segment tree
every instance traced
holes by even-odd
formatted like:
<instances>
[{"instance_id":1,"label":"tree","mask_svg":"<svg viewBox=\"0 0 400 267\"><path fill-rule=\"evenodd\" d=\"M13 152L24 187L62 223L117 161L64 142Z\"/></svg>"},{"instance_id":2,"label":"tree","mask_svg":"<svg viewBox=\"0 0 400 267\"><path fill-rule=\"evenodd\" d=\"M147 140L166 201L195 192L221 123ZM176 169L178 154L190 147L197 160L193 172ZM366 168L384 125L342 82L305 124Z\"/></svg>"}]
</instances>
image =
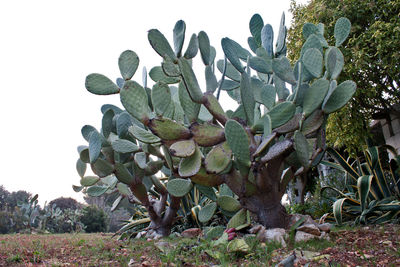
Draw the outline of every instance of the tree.
<instances>
[{"instance_id":1,"label":"tree","mask_svg":"<svg viewBox=\"0 0 400 267\"><path fill-rule=\"evenodd\" d=\"M400 109L394 105L400 103L400 92L399 88L400 82L400 1L376 0L355 1L349 0L313 0L307 5L298 5L292 0L291 9L293 16L292 25L288 32L288 44L289 58L293 63L299 55L305 39L301 38L304 22L324 23L326 36L332 36L336 20L341 17L346 17L352 22L352 28L348 40L343 46L342 50L346 64L338 82L350 79L355 81L357 85L357 91L347 106L330 116L327 127L327 140L329 144L336 146L343 147L353 155L363 147L366 137L370 136L368 124L373 119L388 119L390 113L395 114L400 118ZM327 40L331 43L332 39Z\"/></svg>"},{"instance_id":2,"label":"tree","mask_svg":"<svg viewBox=\"0 0 400 267\"><path fill-rule=\"evenodd\" d=\"M5 189L3 185L1 185L0 188L0 211L2 211L6 210L7 206L7 202L10 194L10 192Z\"/></svg>"},{"instance_id":3,"label":"tree","mask_svg":"<svg viewBox=\"0 0 400 267\"><path fill-rule=\"evenodd\" d=\"M70 209L73 210L80 209L82 206L82 204L81 204L74 199L69 197L67 198L63 197L59 197L49 202L49 205L50 207L54 205L62 210Z\"/></svg>"},{"instance_id":4,"label":"tree","mask_svg":"<svg viewBox=\"0 0 400 267\"><path fill-rule=\"evenodd\" d=\"M249 45L253 53L229 38L223 38L221 42L226 59L215 62L215 52L206 33L193 34L185 53L182 52L186 27L184 21L177 21L174 30L174 51L162 33L154 29L149 31L148 38L152 47L163 59L162 64L151 69L150 76L155 83L150 90L147 86L147 72L143 76L143 86L131 79L137 70L139 59L135 52L128 50L123 52L118 60L121 76L115 85L107 76L94 73L87 76L85 86L88 91L100 95L118 94L126 111L111 105L103 105L102 131L86 124L82 129L82 135L90 145L77 148L80 155L77 165L81 186L73 186L76 191L84 190L88 195L99 196L107 192L119 192L121 196L118 201L125 197L146 207L151 221L149 228L158 235L164 236L169 234L184 195L189 193L194 184L209 187L216 187L226 184L238 197L219 197L215 203L201 209L212 216L218 204L229 212L241 208L232 218L236 222L245 222L251 212L255 214L258 222L269 228L288 227L289 217L280 201L291 179L305 175L309 169L318 164L325 148L325 122L329 114L343 107L353 95L356 86L351 80L337 84L336 78L342 67L340 60L341 50L336 47L325 49L326 40L320 35L321 28L316 27L316 32L308 36L309 42L303 46L303 53L293 68L286 56L286 29L283 15L276 45L274 46L272 26L264 23L259 14L251 17ZM206 92L201 90L192 66L192 59L199 53L205 66ZM220 90L225 90L240 106L234 111L224 111L219 102ZM335 33L335 40L342 44L350 30L350 22L342 17L337 23L340 33ZM84 176L88 164L97 176ZM328 74L323 77L324 56L330 60L326 67ZM166 182L155 176L160 171L169 178ZM215 72L218 68L223 77L218 81Z\"/></svg>"},{"instance_id":5,"label":"tree","mask_svg":"<svg viewBox=\"0 0 400 267\"><path fill-rule=\"evenodd\" d=\"M82 210L83 213L80 219L80 220L83 224L85 227L85 231L89 233L100 232L106 232L107 228L107 216L105 212L101 209L100 209L96 206L91 205L86 207Z\"/></svg>"}]
</instances>

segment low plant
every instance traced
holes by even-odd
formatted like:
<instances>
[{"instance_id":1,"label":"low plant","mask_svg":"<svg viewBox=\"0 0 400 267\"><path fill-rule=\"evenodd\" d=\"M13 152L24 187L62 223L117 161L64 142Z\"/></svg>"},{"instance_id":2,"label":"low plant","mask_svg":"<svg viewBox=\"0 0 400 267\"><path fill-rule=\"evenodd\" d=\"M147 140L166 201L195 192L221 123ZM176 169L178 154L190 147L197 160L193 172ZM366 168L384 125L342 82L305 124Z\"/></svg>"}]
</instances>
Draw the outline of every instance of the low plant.
<instances>
[{"instance_id":1,"label":"low plant","mask_svg":"<svg viewBox=\"0 0 400 267\"><path fill-rule=\"evenodd\" d=\"M365 224L370 223L382 223L394 220L398 220L400 216L400 174L399 169L400 157L392 147L386 146L372 146L364 150L364 160L359 159L355 160L350 159L347 161L335 150L330 148L326 151L335 159L336 163L325 161L321 162L344 173L346 178L346 189L341 191L333 187L328 186L321 189L321 194L326 190L332 190L336 192L338 196L330 198L333 203L333 214L337 223L340 225L345 220L349 220L356 224L361 223ZM393 154L394 158L388 162L382 162L382 154L387 149ZM387 169L382 167L387 165Z\"/></svg>"}]
</instances>

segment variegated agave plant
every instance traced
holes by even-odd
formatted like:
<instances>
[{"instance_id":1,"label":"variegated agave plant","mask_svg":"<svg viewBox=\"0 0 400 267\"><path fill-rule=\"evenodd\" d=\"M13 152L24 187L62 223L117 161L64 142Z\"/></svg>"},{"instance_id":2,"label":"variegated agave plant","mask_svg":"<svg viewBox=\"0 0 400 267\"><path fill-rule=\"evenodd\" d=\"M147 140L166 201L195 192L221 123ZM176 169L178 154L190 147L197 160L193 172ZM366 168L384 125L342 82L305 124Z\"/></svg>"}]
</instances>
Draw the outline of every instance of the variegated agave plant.
<instances>
[{"instance_id":1,"label":"variegated agave plant","mask_svg":"<svg viewBox=\"0 0 400 267\"><path fill-rule=\"evenodd\" d=\"M329 46L324 37L324 25L305 24L302 35L306 40L299 59L293 67L286 56L286 29L283 15L275 47L272 27L257 14L250 19L249 51L230 38L223 38L221 42L226 59L215 62L216 53L204 31L192 35L184 53L183 50L186 27L184 21L178 21L173 30L173 49L161 31L153 29L148 32L148 38L151 45L162 58L162 64L150 69L149 76L155 82L151 89L147 82L147 72L142 73L142 85L132 79L139 65L139 59L135 52L128 50L122 53L118 62L122 78L117 78L117 85L102 74L89 74L86 79L86 90L99 95L119 94L124 110L108 105L102 107L103 116L101 132L88 125L81 130L89 145L79 149L78 171L82 177L80 191L84 186L89 194L97 195L115 190L146 207L150 220L150 227L156 234L165 235L169 233L182 199L196 184L212 188L226 184L236 196L218 196L215 202L203 207L199 214L204 222L213 215L217 206L237 213L232 227L246 224L251 211L265 227L282 227L286 226L288 215L280 202L288 183L296 176L304 175L309 168L318 164L325 149L325 123L328 116L345 105L356 90L355 82L346 81L338 85L336 81L343 67L344 60L339 48L350 32L350 22L344 18L338 19L335 29L335 46ZM192 60L199 52L205 67L205 90L201 89L192 67ZM235 110L224 110L218 101L222 89L239 104ZM97 177L85 177L85 168L88 163ZM221 73L218 81L216 69Z\"/></svg>"},{"instance_id":2,"label":"variegated agave plant","mask_svg":"<svg viewBox=\"0 0 400 267\"><path fill-rule=\"evenodd\" d=\"M333 149L328 148L328 153L335 159L336 163L324 161L321 163L341 171L346 175L347 188L344 192L332 187L325 187L321 189L323 191L328 189L336 191L340 197L332 198L333 204L333 214L336 221L339 225L345 220L357 224L361 223L365 224L370 223L381 223L400 219L400 174L399 170L400 162L400 156L397 155L396 150L389 146L384 146L380 147L374 146L367 148L364 152L365 161L355 160L350 160L346 161L338 152ZM388 169L384 170L380 153L387 149L395 156L388 165Z\"/></svg>"}]
</instances>

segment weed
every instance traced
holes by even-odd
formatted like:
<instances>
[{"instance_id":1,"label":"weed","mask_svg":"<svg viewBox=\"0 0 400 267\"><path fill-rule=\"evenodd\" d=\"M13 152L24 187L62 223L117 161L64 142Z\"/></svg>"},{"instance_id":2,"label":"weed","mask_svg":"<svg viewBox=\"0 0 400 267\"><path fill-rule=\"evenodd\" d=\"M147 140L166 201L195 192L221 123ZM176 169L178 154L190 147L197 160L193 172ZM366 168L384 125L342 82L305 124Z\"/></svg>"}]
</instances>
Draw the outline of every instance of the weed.
<instances>
[{"instance_id":1,"label":"weed","mask_svg":"<svg viewBox=\"0 0 400 267\"><path fill-rule=\"evenodd\" d=\"M8 258L7 257L7 262L10 263L18 263L22 261L22 257L18 254L16 255L14 255Z\"/></svg>"},{"instance_id":2,"label":"weed","mask_svg":"<svg viewBox=\"0 0 400 267\"><path fill-rule=\"evenodd\" d=\"M335 243L332 242L325 239L317 239L316 238L306 241L304 241L296 242L294 245L295 248L300 248L315 251L317 251L325 249L329 247L335 246Z\"/></svg>"}]
</instances>

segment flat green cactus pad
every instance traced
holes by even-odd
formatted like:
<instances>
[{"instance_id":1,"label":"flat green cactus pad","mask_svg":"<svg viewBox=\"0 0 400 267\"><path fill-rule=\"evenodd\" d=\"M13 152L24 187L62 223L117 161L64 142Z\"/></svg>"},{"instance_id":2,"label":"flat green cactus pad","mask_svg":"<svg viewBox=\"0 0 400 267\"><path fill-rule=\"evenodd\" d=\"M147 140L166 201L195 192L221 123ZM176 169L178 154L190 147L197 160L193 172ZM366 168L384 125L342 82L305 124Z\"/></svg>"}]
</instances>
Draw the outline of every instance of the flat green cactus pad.
<instances>
[{"instance_id":1,"label":"flat green cactus pad","mask_svg":"<svg viewBox=\"0 0 400 267\"><path fill-rule=\"evenodd\" d=\"M148 119L148 110L149 112L148 103L148 97L146 92L144 88L140 85L134 81L129 80L125 82L122 90L121 88L120 96L121 102L125 108L132 116L141 121Z\"/></svg>"},{"instance_id":2,"label":"flat green cactus pad","mask_svg":"<svg viewBox=\"0 0 400 267\"><path fill-rule=\"evenodd\" d=\"M158 115L162 115L165 114L169 107L172 101L171 91L170 90L169 86L163 83L157 82L153 87L151 91L151 96L152 102L154 109Z\"/></svg>"},{"instance_id":3,"label":"flat green cactus pad","mask_svg":"<svg viewBox=\"0 0 400 267\"><path fill-rule=\"evenodd\" d=\"M219 196L217 200L217 204L224 210L231 212L235 212L239 210L241 206L239 202L239 201L232 197L228 196Z\"/></svg>"},{"instance_id":4,"label":"flat green cactus pad","mask_svg":"<svg viewBox=\"0 0 400 267\"><path fill-rule=\"evenodd\" d=\"M106 186L90 186L86 191L86 193L90 196L94 197L98 197L104 194L108 189L108 187Z\"/></svg>"},{"instance_id":5,"label":"flat green cactus pad","mask_svg":"<svg viewBox=\"0 0 400 267\"><path fill-rule=\"evenodd\" d=\"M187 139L191 137L191 133L190 130L181 124L167 118L155 118L150 120L148 126L153 133L159 137L164 140L170 140Z\"/></svg>"},{"instance_id":6,"label":"flat green cactus pad","mask_svg":"<svg viewBox=\"0 0 400 267\"><path fill-rule=\"evenodd\" d=\"M198 218L200 222L205 223L209 221L211 219L215 212L217 208L217 204L215 202L211 202L213 203L210 203L205 206L199 211Z\"/></svg>"},{"instance_id":7,"label":"flat green cactus pad","mask_svg":"<svg viewBox=\"0 0 400 267\"><path fill-rule=\"evenodd\" d=\"M319 129L322 125L324 121L324 116L323 112L319 109L317 109L304 121L301 131L305 136Z\"/></svg>"},{"instance_id":8,"label":"flat green cactus pad","mask_svg":"<svg viewBox=\"0 0 400 267\"><path fill-rule=\"evenodd\" d=\"M267 113L270 117L271 121L271 128L273 129L282 125L289 121L289 120L293 118L295 111L296 108L294 103L290 101L286 101L278 104L274 107Z\"/></svg>"},{"instance_id":9,"label":"flat green cactus pad","mask_svg":"<svg viewBox=\"0 0 400 267\"><path fill-rule=\"evenodd\" d=\"M99 158L91 165L91 167L93 172L100 177L105 177L109 175L114 171L114 167L111 163L106 160Z\"/></svg>"},{"instance_id":10,"label":"flat green cactus pad","mask_svg":"<svg viewBox=\"0 0 400 267\"><path fill-rule=\"evenodd\" d=\"M170 180L167 184L167 189L170 194L176 197L182 197L186 195L191 189L193 185L192 184L190 180L186 179L185 179L178 178Z\"/></svg>"},{"instance_id":11,"label":"flat green cactus pad","mask_svg":"<svg viewBox=\"0 0 400 267\"><path fill-rule=\"evenodd\" d=\"M193 176L197 173L199 172L201 165L202 158L202 154L198 148L196 146L195 152L191 156L184 158L180 161L178 172L181 177L189 177Z\"/></svg>"},{"instance_id":12,"label":"flat green cactus pad","mask_svg":"<svg viewBox=\"0 0 400 267\"><path fill-rule=\"evenodd\" d=\"M95 176L86 176L81 178L80 183L83 186L91 186L97 183L100 179L99 177Z\"/></svg>"},{"instance_id":13,"label":"flat green cactus pad","mask_svg":"<svg viewBox=\"0 0 400 267\"><path fill-rule=\"evenodd\" d=\"M227 228L235 228L235 229L239 226L246 224L247 220L246 211L245 209L240 209L229 221L227 225Z\"/></svg>"},{"instance_id":14,"label":"flat green cactus pad","mask_svg":"<svg viewBox=\"0 0 400 267\"><path fill-rule=\"evenodd\" d=\"M306 168L309 166L309 144L307 140L303 134L299 131L296 131L294 135L294 147L296 151L297 156L301 164Z\"/></svg>"},{"instance_id":15,"label":"flat green cactus pad","mask_svg":"<svg viewBox=\"0 0 400 267\"><path fill-rule=\"evenodd\" d=\"M231 161L232 153L231 149L229 147L226 142L222 144L214 147L207 155L204 162L205 167L208 172L213 173L220 173L226 169Z\"/></svg>"},{"instance_id":16,"label":"flat green cactus pad","mask_svg":"<svg viewBox=\"0 0 400 267\"><path fill-rule=\"evenodd\" d=\"M117 85L108 78L105 76L101 74L94 73L87 76L85 82L85 86L88 91L94 94L101 95L106 95L115 94L119 92L120 90Z\"/></svg>"},{"instance_id":17,"label":"flat green cactus pad","mask_svg":"<svg viewBox=\"0 0 400 267\"><path fill-rule=\"evenodd\" d=\"M175 142L175 143L171 145L169 149L172 156L186 158L184 157L188 157L194 154L195 152L196 146L195 142L191 139L190 140L186 140Z\"/></svg>"},{"instance_id":18,"label":"flat green cactus pad","mask_svg":"<svg viewBox=\"0 0 400 267\"><path fill-rule=\"evenodd\" d=\"M116 185L118 191L121 195L126 197L131 195L132 194L129 188L126 184L122 183L117 183L117 187Z\"/></svg>"},{"instance_id":19,"label":"flat green cactus pad","mask_svg":"<svg viewBox=\"0 0 400 267\"><path fill-rule=\"evenodd\" d=\"M148 39L151 45L156 52L162 57L164 57L164 55L167 55L172 58L175 58L175 54L170 45L165 37L160 31L156 29L153 29L148 32Z\"/></svg>"},{"instance_id":20,"label":"flat green cactus pad","mask_svg":"<svg viewBox=\"0 0 400 267\"><path fill-rule=\"evenodd\" d=\"M203 95L202 91L201 90L196 77L192 69L192 68L187 60L183 58L179 58L179 66L181 70L181 74L183 78L184 82L184 86L185 86L192 100L197 103L202 103Z\"/></svg>"},{"instance_id":21,"label":"flat green cactus pad","mask_svg":"<svg viewBox=\"0 0 400 267\"><path fill-rule=\"evenodd\" d=\"M336 22L334 29L334 36L336 40L336 44L335 44L337 47L341 45L347 38L350 32L351 28L351 23L347 18L341 17Z\"/></svg>"},{"instance_id":22,"label":"flat green cactus pad","mask_svg":"<svg viewBox=\"0 0 400 267\"><path fill-rule=\"evenodd\" d=\"M116 164L115 162L115 174L118 180L123 183L129 185L134 181L134 178L130 173L126 167L122 164L117 162Z\"/></svg>"},{"instance_id":23,"label":"flat green cactus pad","mask_svg":"<svg viewBox=\"0 0 400 267\"><path fill-rule=\"evenodd\" d=\"M356 90L356 84L352 81L345 81L337 86L324 102L322 109L326 115L327 114L328 114L336 111L344 106L351 98L355 92Z\"/></svg>"},{"instance_id":24,"label":"flat green cactus pad","mask_svg":"<svg viewBox=\"0 0 400 267\"><path fill-rule=\"evenodd\" d=\"M249 147L250 143L246 132L241 124L236 121L232 120L228 120L225 126L225 134L227 142L233 153L236 159L246 166L250 167L250 152Z\"/></svg>"},{"instance_id":25,"label":"flat green cactus pad","mask_svg":"<svg viewBox=\"0 0 400 267\"><path fill-rule=\"evenodd\" d=\"M183 82L182 81L179 85L178 93L179 95L179 101L186 116L189 122L193 122L197 121L201 105L192 101Z\"/></svg>"},{"instance_id":26,"label":"flat green cactus pad","mask_svg":"<svg viewBox=\"0 0 400 267\"><path fill-rule=\"evenodd\" d=\"M306 92L304 96L303 105L303 112L304 112L306 117L307 117L318 108L320 107L329 89L329 81L325 79L319 79L315 81L314 81L312 85L310 87Z\"/></svg>"},{"instance_id":27,"label":"flat green cactus pad","mask_svg":"<svg viewBox=\"0 0 400 267\"><path fill-rule=\"evenodd\" d=\"M130 127L129 127L128 131L134 138L144 143L152 144L154 143L158 143L162 140L160 138L148 131L142 128L135 125L134 125Z\"/></svg>"},{"instance_id":28,"label":"flat green cactus pad","mask_svg":"<svg viewBox=\"0 0 400 267\"><path fill-rule=\"evenodd\" d=\"M128 140L122 139L118 139L112 142L112 147L116 152L121 153L130 153L139 151L140 149L136 144Z\"/></svg>"},{"instance_id":29,"label":"flat green cactus pad","mask_svg":"<svg viewBox=\"0 0 400 267\"><path fill-rule=\"evenodd\" d=\"M221 176L209 173L207 173L206 169L203 167L201 167L199 171L193 176L191 178L192 182L201 185L211 187L217 186L222 184L224 181Z\"/></svg>"},{"instance_id":30,"label":"flat green cactus pad","mask_svg":"<svg viewBox=\"0 0 400 267\"><path fill-rule=\"evenodd\" d=\"M135 52L130 50L125 50L120 56L118 62L119 67L121 75L122 76L124 80L128 80L132 78L136 71L138 67L139 63L139 58Z\"/></svg>"},{"instance_id":31,"label":"flat green cactus pad","mask_svg":"<svg viewBox=\"0 0 400 267\"><path fill-rule=\"evenodd\" d=\"M201 146L206 147L212 146L220 143L224 141L225 139L224 129L219 126L209 123L197 124L199 123L195 123L190 126L190 130L193 135L193 138L196 143Z\"/></svg>"}]
</instances>

